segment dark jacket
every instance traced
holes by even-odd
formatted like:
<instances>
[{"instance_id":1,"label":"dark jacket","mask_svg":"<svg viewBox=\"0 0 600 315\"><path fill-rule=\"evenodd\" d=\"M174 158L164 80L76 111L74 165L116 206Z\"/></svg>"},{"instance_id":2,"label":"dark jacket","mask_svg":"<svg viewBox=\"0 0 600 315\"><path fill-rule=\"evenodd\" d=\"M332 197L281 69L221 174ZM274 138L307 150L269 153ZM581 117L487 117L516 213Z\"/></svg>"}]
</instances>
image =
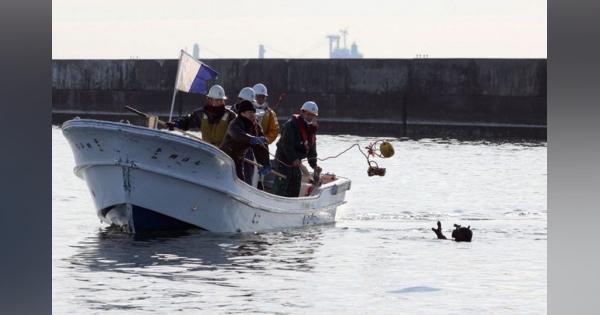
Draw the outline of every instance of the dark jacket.
<instances>
[{"instance_id":1,"label":"dark jacket","mask_svg":"<svg viewBox=\"0 0 600 315\"><path fill-rule=\"evenodd\" d=\"M270 166L270 162L268 149L261 145L251 145L250 142L251 137L260 136L264 136L262 129L259 124L255 124L243 116L239 115L229 124L227 132L219 148L229 155L233 159L239 161L243 160L248 149L251 147L258 163L264 166Z\"/></svg>"},{"instance_id":2,"label":"dark jacket","mask_svg":"<svg viewBox=\"0 0 600 315\"><path fill-rule=\"evenodd\" d=\"M180 129L186 130L195 129L195 128L200 129L203 114L206 113L210 124L214 124L218 122L223 116L227 111L229 114L227 121L231 122L237 115L232 111L226 108L225 107L223 112L218 114L214 114L209 111L204 110L206 106L195 110L195 111L190 114L182 117L174 121L176 127Z\"/></svg>"},{"instance_id":3,"label":"dark jacket","mask_svg":"<svg viewBox=\"0 0 600 315\"><path fill-rule=\"evenodd\" d=\"M316 136L316 129L313 125L308 125L304 119L298 115L293 115L289 120L284 123L281 129L281 136L277 143L276 159L283 161L287 164L291 164L296 159L301 160L307 157L309 165L314 169L317 165Z\"/></svg>"}]
</instances>

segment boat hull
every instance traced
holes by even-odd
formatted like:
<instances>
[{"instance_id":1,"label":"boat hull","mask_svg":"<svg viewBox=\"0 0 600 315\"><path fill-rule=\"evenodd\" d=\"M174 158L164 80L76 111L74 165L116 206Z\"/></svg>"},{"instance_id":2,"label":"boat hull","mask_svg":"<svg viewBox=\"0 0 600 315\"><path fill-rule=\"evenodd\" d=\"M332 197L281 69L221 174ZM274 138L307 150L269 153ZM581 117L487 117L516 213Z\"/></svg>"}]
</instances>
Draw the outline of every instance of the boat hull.
<instances>
[{"instance_id":1,"label":"boat hull","mask_svg":"<svg viewBox=\"0 0 600 315\"><path fill-rule=\"evenodd\" d=\"M78 119L67 122L63 125L63 131L73 150L76 162L75 173L85 180L92 196L98 216L104 222L125 227L132 232L195 227L215 232L251 232L317 224L334 223L337 207L344 203L345 193L350 187L350 181L342 177L317 189L314 195L308 197L292 198L278 196L255 189L236 177L233 161L216 147L171 133L126 124Z\"/></svg>"}]
</instances>

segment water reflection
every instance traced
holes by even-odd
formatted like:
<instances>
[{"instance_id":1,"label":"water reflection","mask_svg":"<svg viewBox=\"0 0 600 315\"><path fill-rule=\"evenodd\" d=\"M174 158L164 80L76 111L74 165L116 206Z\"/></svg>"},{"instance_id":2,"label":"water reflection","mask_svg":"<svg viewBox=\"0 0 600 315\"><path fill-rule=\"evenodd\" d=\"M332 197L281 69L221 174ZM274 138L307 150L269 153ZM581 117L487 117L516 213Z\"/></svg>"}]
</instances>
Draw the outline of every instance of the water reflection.
<instances>
[{"instance_id":1,"label":"water reflection","mask_svg":"<svg viewBox=\"0 0 600 315\"><path fill-rule=\"evenodd\" d=\"M320 226L257 234L218 234L194 230L150 235L132 236L106 228L101 230L95 235L84 239L75 246L78 250L74 256L66 259L71 265L91 271L106 271L139 274L164 278L180 278L196 271L216 270L223 271L234 271L238 273L277 270L311 271L315 267L311 263L316 249L322 245L321 240L323 231L332 227Z\"/></svg>"}]
</instances>

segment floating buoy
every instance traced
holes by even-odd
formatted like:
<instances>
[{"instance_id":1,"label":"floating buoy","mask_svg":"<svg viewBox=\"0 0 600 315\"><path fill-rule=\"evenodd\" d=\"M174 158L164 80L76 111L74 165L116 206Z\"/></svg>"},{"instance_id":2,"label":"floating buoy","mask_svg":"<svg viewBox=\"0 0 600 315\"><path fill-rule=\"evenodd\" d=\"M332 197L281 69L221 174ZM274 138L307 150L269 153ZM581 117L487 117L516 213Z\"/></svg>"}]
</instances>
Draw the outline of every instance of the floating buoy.
<instances>
[{"instance_id":1,"label":"floating buoy","mask_svg":"<svg viewBox=\"0 0 600 315\"><path fill-rule=\"evenodd\" d=\"M381 154L382 157L387 158L391 157L393 156L395 152L393 147L391 143L385 141L383 142L382 142L379 148L379 150Z\"/></svg>"}]
</instances>

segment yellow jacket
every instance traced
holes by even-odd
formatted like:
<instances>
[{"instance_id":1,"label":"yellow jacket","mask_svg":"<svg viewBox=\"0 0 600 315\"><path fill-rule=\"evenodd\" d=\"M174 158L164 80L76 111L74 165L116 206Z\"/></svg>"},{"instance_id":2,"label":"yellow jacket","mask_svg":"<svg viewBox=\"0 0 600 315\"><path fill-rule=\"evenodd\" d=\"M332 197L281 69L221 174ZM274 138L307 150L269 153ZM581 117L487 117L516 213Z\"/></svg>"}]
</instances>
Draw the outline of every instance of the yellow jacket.
<instances>
[{"instance_id":1,"label":"yellow jacket","mask_svg":"<svg viewBox=\"0 0 600 315\"><path fill-rule=\"evenodd\" d=\"M268 140L269 145L270 144L275 141L278 136L279 132L279 125L276 114L271 108L267 107L265 114L262 118L261 122L261 126L265 135Z\"/></svg>"}]
</instances>

